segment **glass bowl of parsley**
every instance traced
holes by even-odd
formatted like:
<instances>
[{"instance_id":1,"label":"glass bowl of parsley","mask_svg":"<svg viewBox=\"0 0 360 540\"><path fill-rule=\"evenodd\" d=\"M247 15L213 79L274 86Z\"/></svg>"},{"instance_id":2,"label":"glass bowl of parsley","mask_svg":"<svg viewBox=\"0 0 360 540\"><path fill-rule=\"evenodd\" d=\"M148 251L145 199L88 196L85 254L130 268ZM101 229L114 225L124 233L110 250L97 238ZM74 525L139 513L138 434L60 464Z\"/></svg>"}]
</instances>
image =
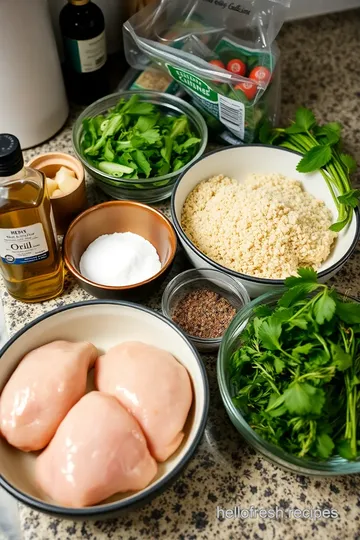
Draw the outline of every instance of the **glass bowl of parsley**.
<instances>
[{"instance_id":1,"label":"glass bowl of parsley","mask_svg":"<svg viewBox=\"0 0 360 540\"><path fill-rule=\"evenodd\" d=\"M283 290L269 293L259 297L245 306L238 312L224 335L218 354L217 374L220 393L231 422L248 443L274 464L299 474L325 476L360 473L360 304L355 298L345 297L332 288L317 281L317 273L311 269L298 269L298 275L287 279Z\"/></svg>"},{"instance_id":2,"label":"glass bowl of parsley","mask_svg":"<svg viewBox=\"0 0 360 540\"><path fill-rule=\"evenodd\" d=\"M123 91L100 99L84 110L75 122L72 135L74 150L86 170L105 193L115 199L130 199L148 203L160 201L170 196L177 178L188 166L202 156L207 144L208 133L205 121L200 113L191 105L178 97L168 94L151 91Z\"/></svg>"}]
</instances>

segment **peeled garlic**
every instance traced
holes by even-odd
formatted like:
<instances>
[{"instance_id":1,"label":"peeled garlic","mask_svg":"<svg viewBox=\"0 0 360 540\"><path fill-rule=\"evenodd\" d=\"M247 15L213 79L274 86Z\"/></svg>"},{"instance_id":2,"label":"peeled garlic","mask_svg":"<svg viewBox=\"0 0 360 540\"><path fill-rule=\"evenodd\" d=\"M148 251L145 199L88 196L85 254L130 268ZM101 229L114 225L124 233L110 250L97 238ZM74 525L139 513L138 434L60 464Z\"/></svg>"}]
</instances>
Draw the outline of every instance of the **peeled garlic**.
<instances>
[{"instance_id":1,"label":"peeled garlic","mask_svg":"<svg viewBox=\"0 0 360 540\"><path fill-rule=\"evenodd\" d=\"M57 173L56 172L55 180L57 183L59 189L64 193L69 193L75 190L78 185L78 181L74 173L65 167L61 167Z\"/></svg>"},{"instance_id":2,"label":"peeled garlic","mask_svg":"<svg viewBox=\"0 0 360 540\"><path fill-rule=\"evenodd\" d=\"M56 181L53 179L47 177L46 179L46 183L48 191L49 197L50 197L53 195L54 191L58 189L58 185Z\"/></svg>"}]
</instances>

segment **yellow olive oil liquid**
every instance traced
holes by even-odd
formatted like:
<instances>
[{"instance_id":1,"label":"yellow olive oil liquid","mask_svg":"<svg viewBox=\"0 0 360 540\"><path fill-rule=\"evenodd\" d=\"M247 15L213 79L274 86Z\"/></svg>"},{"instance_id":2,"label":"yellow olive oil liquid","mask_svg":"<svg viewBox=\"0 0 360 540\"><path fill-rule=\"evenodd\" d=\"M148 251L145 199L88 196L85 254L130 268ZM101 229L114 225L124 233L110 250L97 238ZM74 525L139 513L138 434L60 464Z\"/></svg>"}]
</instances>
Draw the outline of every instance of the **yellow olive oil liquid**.
<instances>
[{"instance_id":1,"label":"yellow olive oil liquid","mask_svg":"<svg viewBox=\"0 0 360 540\"><path fill-rule=\"evenodd\" d=\"M21 178L0 178L0 265L3 277L8 291L14 298L26 302L37 302L50 299L60 294L63 289L64 275L62 259L58 245L55 227L52 215L51 204L47 193L45 179L42 173L28 169L23 169Z\"/></svg>"}]
</instances>

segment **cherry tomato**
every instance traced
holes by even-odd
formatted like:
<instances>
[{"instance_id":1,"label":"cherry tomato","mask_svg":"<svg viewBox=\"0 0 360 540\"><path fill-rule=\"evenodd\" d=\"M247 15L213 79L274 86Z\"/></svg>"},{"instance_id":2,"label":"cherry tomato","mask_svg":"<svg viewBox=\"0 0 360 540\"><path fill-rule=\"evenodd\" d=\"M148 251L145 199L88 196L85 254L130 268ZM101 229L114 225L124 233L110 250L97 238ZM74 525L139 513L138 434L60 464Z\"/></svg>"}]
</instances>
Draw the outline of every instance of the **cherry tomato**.
<instances>
[{"instance_id":1,"label":"cherry tomato","mask_svg":"<svg viewBox=\"0 0 360 540\"><path fill-rule=\"evenodd\" d=\"M255 96L257 92L257 88L256 84L253 83L249 81L250 82L246 82L240 83L235 86L235 90L241 90L249 100L252 100Z\"/></svg>"},{"instance_id":2,"label":"cherry tomato","mask_svg":"<svg viewBox=\"0 0 360 540\"><path fill-rule=\"evenodd\" d=\"M246 74L246 69L247 71L246 65L242 60L238 59L233 59L228 62L228 63L226 67L227 70L233 73L238 75L243 76Z\"/></svg>"},{"instance_id":3,"label":"cherry tomato","mask_svg":"<svg viewBox=\"0 0 360 540\"><path fill-rule=\"evenodd\" d=\"M209 63L218 67L225 69L225 65L224 64L221 60L213 59L212 61L211 59Z\"/></svg>"},{"instance_id":4,"label":"cherry tomato","mask_svg":"<svg viewBox=\"0 0 360 540\"><path fill-rule=\"evenodd\" d=\"M256 66L250 73L249 78L258 82L268 83L270 81L271 77L271 73L268 68L267 68L263 66Z\"/></svg>"},{"instance_id":5,"label":"cherry tomato","mask_svg":"<svg viewBox=\"0 0 360 540\"><path fill-rule=\"evenodd\" d=\"M225 69L225 65L224 64L221 60L215 59L209 61L210 64L214 65L223 69ZM216 84L221 84L222 82L221 80L215 79L212 82Z\"/></svg>"}]
</instances>

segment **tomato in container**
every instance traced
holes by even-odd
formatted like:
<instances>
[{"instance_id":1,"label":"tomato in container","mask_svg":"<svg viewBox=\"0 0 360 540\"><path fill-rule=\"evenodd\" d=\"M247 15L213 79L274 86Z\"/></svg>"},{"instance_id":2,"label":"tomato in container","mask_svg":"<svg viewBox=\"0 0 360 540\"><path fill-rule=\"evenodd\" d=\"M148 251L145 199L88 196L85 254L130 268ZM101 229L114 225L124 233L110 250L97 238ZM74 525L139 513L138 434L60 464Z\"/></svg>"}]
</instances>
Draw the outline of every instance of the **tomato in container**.
<instances>
[{"instance_id":1,"label":"tomato in container","mask_svg":"<svg viewBox=\"0 0 360 540\"><path fill-rule=\"evenodd\" d=\"M210 64L214 65L223 69L225 69L225 65L222 61L217 59L214 59L209 61Z\"/></svg>"},{"instance_id":2,"label":"tomato in container","mask_svg":"<svg viewBox=\"0 0 360 540\"><path fill-rule=\"evenodd\" d=\"M270 81L271 77L271 73L269 69L263 66L257 66L249 73L249 78L255 81L267 84Z\"/></svg>"},{"instance_id":3,"label":"tomato in container","mask_svg":"<svg viewBox=\"0 0 360 540\"><path fill-rule=\"evenodd\" d=\"M213 59L208 62L213 65L223 69L226 70L225 65L221 60L217 59ZM221 84L222 82L222 81L215 79L212 81L217 84Z\"/></svg>"},{"instance_id":4,"label":"tomato in container","mask_svg":"<svg viewBox=\"0 0 360 540\"><path fill-rule=\"evenodd\" d=\"M232 59L227 63L226 68L227 70L233 73L241 76L245 76L247 69L246 65L242 60L238 59Z\"/></svg>"},{"instance_id":5,"label":"tomato in container","mask_svg":"<svg viewBox=\"0 0 360 540\"><path fill-rule=\"evenodd\" d=\"M251 100L256 96L257 90L257 86L254 82L247 81L235 85L234 89L242 91L249 100Z\"/></svg>"}]
</instances>

